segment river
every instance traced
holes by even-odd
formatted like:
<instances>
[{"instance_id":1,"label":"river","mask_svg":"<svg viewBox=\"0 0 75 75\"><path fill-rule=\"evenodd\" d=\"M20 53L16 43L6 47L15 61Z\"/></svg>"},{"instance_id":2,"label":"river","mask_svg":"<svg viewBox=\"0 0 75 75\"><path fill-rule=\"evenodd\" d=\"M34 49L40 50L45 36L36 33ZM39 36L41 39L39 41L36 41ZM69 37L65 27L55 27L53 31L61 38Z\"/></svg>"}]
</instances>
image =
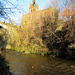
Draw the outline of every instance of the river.
<instances>
[{"instance_id":1,"label":"river","mask_svg":"<svg viewBox=\"0 0 75 75\"><path fill-rule=\"evenodd\" d=\"M10 70L11 73L12 71L12 75L75 75L75 61L61 59L57 58L53 58L45 56L34 54L29 54L21 53L14 51L7 50L7 51L3 53L3 55L5 58L5 60L9 62Z\"/></svg>"}]
</instances>

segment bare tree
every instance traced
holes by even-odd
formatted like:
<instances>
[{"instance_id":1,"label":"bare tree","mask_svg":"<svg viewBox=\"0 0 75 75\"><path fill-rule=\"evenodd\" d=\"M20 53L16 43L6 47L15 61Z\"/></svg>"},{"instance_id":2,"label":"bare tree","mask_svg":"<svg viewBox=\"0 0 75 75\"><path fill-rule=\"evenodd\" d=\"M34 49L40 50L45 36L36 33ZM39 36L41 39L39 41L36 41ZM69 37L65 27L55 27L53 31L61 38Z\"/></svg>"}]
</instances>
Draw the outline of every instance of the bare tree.
<instances>
[{"instance_id":1,"label":"bare tree","mask_svg":"<svg viewBox=\"0 0 75 75\"><path fill-rule=\"evenodd\" d=\"M14 5L11 1L10 3L10 0L2 0L4 1L0 1L0 17L4 18L6 21L6 19L10 21L11 21L11 19L10 15L16 16L15 15L15 13L21 13L22 10L19 8L18 7L18 0L15 0L16 5L15 3Z\"/></svg>"}]
</instances>

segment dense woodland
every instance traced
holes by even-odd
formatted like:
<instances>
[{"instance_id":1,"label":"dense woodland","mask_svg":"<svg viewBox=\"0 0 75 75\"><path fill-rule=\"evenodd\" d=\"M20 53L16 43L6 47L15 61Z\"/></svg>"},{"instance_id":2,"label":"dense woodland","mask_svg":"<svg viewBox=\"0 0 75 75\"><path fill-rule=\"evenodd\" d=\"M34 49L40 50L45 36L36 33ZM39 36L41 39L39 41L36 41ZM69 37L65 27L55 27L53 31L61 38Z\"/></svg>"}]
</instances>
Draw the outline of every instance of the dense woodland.
<instances>
[{"instance_id":1,"label":"dense woodland","mask_svg":"<svg viewBox=\"0 0 75 75\"><path fill-rule=\"evenodd\" d=\"M56 2L52 2L53 5L51 6L54 11L54 17L47 16L47 17L41 19L41 18L37 21L36 21L34 25L34 29L31 30L31 31L27 28L26 27L23 29L22 30L20 26L15 26L11 24L11 25L8 23L9 24L5 23L6 24L11 26L9 27L13 27L15 31L15 33L13 33L12 34L13 30L11 30L11 35L7 37L10 39L9 42L7 38L7 40L5 44L5 45L7 44L11 45L11 49L14 50L21 51L19 52L32 53L37 53L42 54L53 55L61 57L75 57L75 7L74 3L75 1L73 0L65 0L65 4L62 0L62 4L65 6L61 8L63 9L58 9L58 5L57 7L58 3ZM7 15L7 11L6 13L3 8L0 8L0 15L2 16ZM52 22L51 20L53 19L54 21ZM42 22L42 25L39 24ZM1 4L0 7L2 7Z\"/></svg>"}]
</instances>

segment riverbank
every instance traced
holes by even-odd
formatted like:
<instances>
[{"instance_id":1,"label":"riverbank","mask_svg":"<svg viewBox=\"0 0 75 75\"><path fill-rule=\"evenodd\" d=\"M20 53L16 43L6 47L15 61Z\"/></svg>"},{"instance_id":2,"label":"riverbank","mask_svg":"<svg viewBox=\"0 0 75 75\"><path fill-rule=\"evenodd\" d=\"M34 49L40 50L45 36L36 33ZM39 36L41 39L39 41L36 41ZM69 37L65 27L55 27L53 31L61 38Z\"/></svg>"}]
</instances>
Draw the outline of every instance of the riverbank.
<instances>
[{"instance_id":1,"label":"riverbank","mask_svg":"<svg viewBox=\"0 0 75 75\"><path fill-rule=\"evenodd\" d=\"M1 54L0 56L0 75L11 75L8 64L5 60Z\"/></svg>"},{"instance_id":2,"label":"riverbank","mask_svg":"<svg viewBox=\"0 0 75 75\"><path fill-rule=\"evenodd\" d=\"M47 55L48 51L49 50L47 50L43 48L43 49L36 47L37 48L39 49L35 49L35 47L33 47L29 46L25 47L20 46L18 47L12 47L11 50L14 51L21 52L27 54L36 54L43 55ZM39 45L39 47L40 47L40 46Z\"/></svg>"},{"instance_id":3,"label":"riverbank","mask_svg":"<svg viewBox=\"0 0 75 75\"><path fill-rule=\"evenodd\" d=\"M36 54L44 56L47 56L53 58L57 58L55 57L68 60L75 60L75 57L73 57L69 55L64 55L67 53L64 54L63 50L62 52L58 52L57 50L55 51L44 51L46 50L41 51L39 50L35 51L35 50L31 48L29 49L28 47L28 50L23 49L19 47L17 48L13 48L9 51L15 51L26 54Z\"/></svg>"}]
</instances>

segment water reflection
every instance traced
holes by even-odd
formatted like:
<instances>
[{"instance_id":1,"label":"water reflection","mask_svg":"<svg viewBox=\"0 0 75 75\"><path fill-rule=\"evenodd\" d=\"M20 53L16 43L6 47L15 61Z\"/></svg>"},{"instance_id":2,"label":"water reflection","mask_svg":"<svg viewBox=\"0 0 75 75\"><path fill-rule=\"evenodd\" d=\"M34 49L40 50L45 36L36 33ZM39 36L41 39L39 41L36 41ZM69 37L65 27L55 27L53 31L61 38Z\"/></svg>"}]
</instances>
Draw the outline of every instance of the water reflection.
<instances>
[{"instance_id":1,"label":"water reflection","mask_svg":"<svg viewBox=\"0 0 75 75\"><path fill-rule=\"evenodd\" d=\"M44 56L39 55L31 54L18 53L14 51L6 51L5 56L6 60L9 62L10 70L11 71L13 75L75 75L75 61L62 60L57 58L52 58Z\"/></svg>"}]
</instances>

